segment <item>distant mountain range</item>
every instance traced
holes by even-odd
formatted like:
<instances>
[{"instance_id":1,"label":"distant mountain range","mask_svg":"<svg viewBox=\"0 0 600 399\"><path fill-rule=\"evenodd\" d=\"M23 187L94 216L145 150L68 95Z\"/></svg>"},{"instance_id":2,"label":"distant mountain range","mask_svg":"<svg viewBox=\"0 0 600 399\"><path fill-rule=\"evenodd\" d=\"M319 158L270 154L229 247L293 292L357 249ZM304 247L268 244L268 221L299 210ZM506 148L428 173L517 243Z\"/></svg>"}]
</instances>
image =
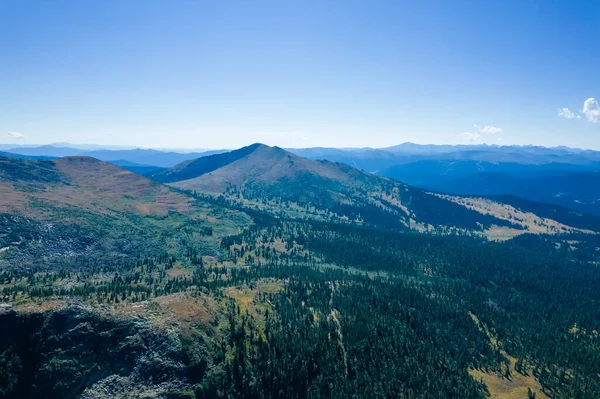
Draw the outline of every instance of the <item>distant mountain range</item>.
<instances>
[{"instance_id":1,"label":"distant mountain range","mask_svg":"<svg viewBox=\"0 0 600 399\"><path fill-rule=\"evenodd\" d=\"M86 251L90 244L118 246L117 227L146 226L149 216L160 219L171 212L190 213L194 202L190 194L269 214L278 217L379 226L396 230L483 236L493 239L507 239L526 232L550 234L600 231L600 217L571 211L556 205L538 203L510 196L480 197L439 194L359 170L343 163L303 158L283 149L257 143L234 151L203 156L193 160L187 160L171 168L148 167L126 160L113 161L121 167L86 156L69 156L54 160L28 159L31 155L0 157L0 214L26 214L35 225L32 237L41 231L38 222L50 221L61 228L60 240L55 242L52 235L43 236L56 251ZM473 190L468 179L458 180L467 174L483 170L506 170L518 176L526 166L515 164L484 164L468 160L460 164L423 162L418 168L420 174L409 168L414 180L428 186L438 176L451 176L453 180L438 180L436 184L453 184L454 189L468 193ZM578 167L572 167L570 173L580 173L581 180L573 180L566 174L554 184L571 193L576 192L573 187L587 187L589 198L599 194L598 174L580 171ZM537 195L543 198L552 194L550 190L536 190L535 186L524 188L508 179L504 184L508 191L519 191L525 197ZM568 169L563 164L542 166L530 177L540 180L538 187L543 186L548 171ZM64 238L75 223L81 230L78 237L85 241L72 243ZM155 168L143 170L151 179L126 170L125 168ZM486 195L504 194L502 188L495 190L487 189ZM160 183L166 183L180 192L176 192Z\"/></svg>"},{"instance_id":2,"label":"distant mountain range","mask_svg":"<svg viewBox=\"0 0 600 399\"><path fill-rule=\"evenodd\" d=\"M558 163L591 166L600 164L600 151L587 150L564 147L518 146L468 145L422 145L410 143L404 143L399 145L380 149L366 148L320 148L285 149L290 152L309 159L326 160L345 163L349 165L372 173L376 173L393 166L425 160L432 161L450 161L469 160L493 163L516 163L528 165ZM190 152L150 149L127 149L101 148L87 149L79 147L72 147L65 145L48 145L33 147L22 146L11 148L3 148L3 152L29 156L61 157L68 156L89 156L106 161L125 160L141 165L170 168L181 162L209 155L227 152L229 150L211 150Z\"/></svg>"},{"instance_id":3,"label":"distant mountain range","mask_svg":"<svg viewBox=\"0 0 600 399\"><path fill-rule=\"evenodd\" d=\"M343 150L329 149L315 149L291 150L310 159L324 159L340 162L412 185L438 191L464 195L512 195L563 206L579 211L600 214L600 165L600 152L563 147L551 148L530 146L423 146L408 143L380 150L364 149Z\"/></svg>"},{"instance_id":4,"label":"distant mountain range","mask_svg":"<svg viewBox=\"0 0 600 399\"><path fill-rule=\"evenodd\" d=\"M381 149L346 149L324 148L290 149L295 154L311 159L323 159L346 163L357 168L373 173L377 173L388 167L426 160L431 161L450 161L469 160L493 163L517 163L531 165L553 163L562 163L582 165L600 164L600 151L583 150L561 147L551 148L532 146L516 146L462 145L455 146L443 145L421 145L406 143L398 146Z\"/></svg>"},{"instance_id":5,"label":"distant mountain range","mask_svg":"<svg viewBox=\"0 0 600 399\"><path fill-rule=\"evenodd\" d=\"M568 207L575 210L600 214L600 196L596 187L600 186L600 151L562 147L469 145L421 145L410 143L404 143L399 145L382 149L362 148L319 148L287 149L289 153L312 160L323 160L345 164L361 170L427 189L456 194L491 195L513 195L536 201L540 201ZM115 164L136 173L149 176L158 181L168 183L191 179L205 173L211 172L246 155L249 147L234 151L216 150L188 153L147 149L104 149L92 147L68 147L61 144L35 147L14 147L3 152L5 156L32 159L52 159L67 156L89 156ZM205 157L219 154L223 155L209 159Z\"/></svg>"},{"instance_id":6,"label":"distant mountain range","mask_svg":"<svg viewBox=\"0 0 600 399\"><path fill-rule=\"evenodd\" d=\"M127 161L132 162L140 166L171 167L186 160L195 159L199 157L224 151L214 150L203 152L193 152L187 153L167 151L163 151L151 149L105 149L87 150L69 147L59 147L48 145L47 146L31 147L18 147L6 150L5 152L21 155L32 156L58 157L75 156L87 156L108 162L115 161Z\"/></svg>"},{"instance_id":7,"label":"distant mountain range","mask_svg":"<svg viewBox=\"0 0 600 399\"><path fill-rule=\"evenodd\" d=\"M13 153L8 152L0 151L0 157L14 158L19 159L44 159L48 160L52 159L56 159L58 157L46 156L41 156L25 155Z\"/></svg>"},{"instance_id":8,"label":"distant mountain range","mask_svg":"<svg viewBox=\"0 0 600 399\"><path fill-rule=\"evenodd\" d=\"M476 153L501 154L520 154L531 159L538 157L556 157L572 155L578 155L583 158L600 160L600 151L574 148L562 146L558 147L528 146L509 145L504 146L481 144L483 145L428 145L416 144L407 142L394 146L383 148L341 148L323 147L301 148L286 148L286 150L307 158L329 157L335 155L362 158L384 156L390 157L390 154L401 159L405 155L430 157L437 155L457 153L472 154ZM143 154L160 153L195 154L207 154L232 151L231 150L219 149L180 150L174 149L153 149L115 146L87 145L77 145L66 143L56 143L47 145L23 145L19 146L6 144L0 145L0 151L29 155L58 156L72 156L90 152L109 151L116 154L120 152L128 154L124 151L139 151Z\"/></svg>"}]
</instances>

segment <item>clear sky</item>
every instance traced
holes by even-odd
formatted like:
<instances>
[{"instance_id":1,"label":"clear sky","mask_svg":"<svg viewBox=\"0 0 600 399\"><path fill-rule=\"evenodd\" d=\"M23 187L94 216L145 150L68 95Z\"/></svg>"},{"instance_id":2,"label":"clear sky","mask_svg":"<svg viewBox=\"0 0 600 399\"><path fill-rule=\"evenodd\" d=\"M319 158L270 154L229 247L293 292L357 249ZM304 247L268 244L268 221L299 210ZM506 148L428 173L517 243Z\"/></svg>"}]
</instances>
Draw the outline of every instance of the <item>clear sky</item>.
<instances>
[{"instance_id":1,"label":"clear sky","mask_svg":"<svg viewBox=\"0 0 600 399\"><path fill-rule=\"evenodd\" d=\"M437 1L310 1L197 1L185 0L67 1L0 0L0 143L24 144L62 142L188 148L234 148L257 141L287 147L331 146L340 147L383 147L407 141L419 143L472 143L562 145L600 149L600 110L594 98L600 100L600 1L507 0Z\"/></svg>"}]
</instances>

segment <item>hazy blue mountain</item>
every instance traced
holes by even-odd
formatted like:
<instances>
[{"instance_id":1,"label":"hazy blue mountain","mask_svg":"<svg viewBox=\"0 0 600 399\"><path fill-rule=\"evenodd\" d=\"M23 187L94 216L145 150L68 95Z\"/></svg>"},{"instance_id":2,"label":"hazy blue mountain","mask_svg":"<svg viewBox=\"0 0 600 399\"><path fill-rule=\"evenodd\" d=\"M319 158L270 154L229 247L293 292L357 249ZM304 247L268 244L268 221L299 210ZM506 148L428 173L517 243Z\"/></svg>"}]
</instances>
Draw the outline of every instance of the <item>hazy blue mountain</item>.
<instances>
[{"instance_id":1,"label":"hazy blue mountain","mask_svg":"<svg viewBox=\"0 0 600 399\"><path fill-rule=\"evenodd\" d=\"M7 152L0 151L0 157L14 158L21 159L28 159L37 160L35 159L44 160L49 160L56 159L56 157L46 156L38 156L26 155L18 154Z\"/></svg>"},{"instance_id":2,"label":"hazy blue mountain","mask_svg":"<svg viewBox=\"0 0 600 399\"><path fill-rule=\"evenodd\" d=\"M23 146L11 148L6 151L11 153L24 155L37 156L64 157L67 156L76 156L81 154L86 151L84 150L68 147L61 147L50 145L42 145L44 146L32 147L25 147Z\"/></svg>"},{"instance_id":3,"label":"hazy blue mountain","mask_svg":"<svg viewBox=\"0 0 600 399\"><path fill-rule=\"evenodd\" d=\"M45 146L29 147L22 146L12 148L5 151L15 154L31 156L41 156L58 158L68 156L88 156L105 161L123 160L142 165L159 167L164 168L171 167L186 160L195 159L204 156L224 152L224 150L213 150L202 152L191 152L187 153L183 152L166 151L151 149L105 149L87 150L79 148L66 147L62 147L51 145L43 145Z\"/></svg>"},{"instance_id":4,"label":"hazy blue mountain","mask_svg":"<svg viewBox=\"0 0 600 399\"><path fill-rule=\"evenodd\" d=\"M383 150L367 148L361 149L346 149L324 148L308 148L306 149L289 149L288 151L300 156L313 160L325 160L333 162L340 162L365 171L373 173L395 164L407 162L412 156L394 154Z\"/></svg>"},{"instance_id":5,"label":"hazy blue mountain","mask_svg":"<svg viewBox=\"0 0 600 399\"><path fill-rule=\"evenodd\" d=\"M482 148L486 148L489 146L473 145L423 145L407 142L398 145L384 148L381 150L397 154L411 154L428 155L452 152L464 150L469 150Z\"/></svg>"},{"instance_id":6,"label":"hazy blue mountain","mask_svg":"<svg viewBox=\"0 0 600 399\"><path fill-rule=\"evenodd\" d=\"M131 150L101 150L85 152L82 155L93 157L104 161L117 160L125 160L139 164L163 167L170 167L186 160L193 159L203 156L202 153L186 153L166 152L150 149L135 149Z\"/></svg>"},{"instance_id":7,"label":"hazy blue mountain","mask_svg":"<svg viewBox=\"0 0 600 399\"><path fill-rule=\"evenodd\" d=\"M467 195L513 195L536 201L560 205L579 211L600 214L600 172L600 163L580 164L554 163L536 164L510 163L494 163L469 160L449 161L436 161L424 160L406 164L396 165L385 169L377 174L408 184L443 192Z\"/></svg>"},{"instance_id":8,"label":"hazy blue mountain","mask_svg":"<svg viewBox=\"0 0 600 399\"><path fill-rule=\"evenodd\" d=\"M87 144L76 144L64 142L55 142L48 145L56 147L67 147L86 151L101 150L126 150L139 148L135 146L111 145Z\"/></svg>"},{"instance_id":9,"label":"hazy blue mountain","mask_svg":"<svg viewBox=\"0 0 600 399\"><path fill-rule=\"evenodd\" d=\"M395 146L381 149L367 148L327 148L323 147L296 149L287 149L292 153L313 160L325 160L343 163L368 172L382 174L386 168L422 161L475 161L493 163L513 163L534 165L539 164L560 163L576 165L591 165L600 162L600 152L563 147L550 148L535 146L449 145L422 145L410 143L405 143ZM206 156L227 152L226 150L219 150L188 152L182 152L171 150L145 149L121 149L113 147L102 149L87 150L82 147L97 148L94 145L71 147L61 145L50 145L33 147L21 146L9 149L8 152L24 155L58 157L80 155L90 156L104 161L125 160L139 164L170 168L182 162Z\"/></svg>"},{"instance_id":10,"label":"hazy blue mountain","mask_svg":"<svg viewBox=\"0 0 600 399\"><path fill-rule=\"evenodd\" d=\"M405 143L397 146L380 149L362 148L339 149L333 148L320 148L290 149L289 151L297 155L316 160L326 160L345 163L351 166L373 173L387 175L386 169L399 165L403 165L421 161L472 161L492 163L513 163L530 165L560 163L576 165L586 165L588 170L596 164L600 164L600 152L596 151L575 149L563 147L551 148L532 146L448 145L422 145L410 143Z\"/></svg>"},{"instance_id":11,"label":"hazy blue mountain","mask_svg":"<svg viewBox=\"0 0 600 399\"><path fill-rule=\"evenodd\" d=\"M160 167L151 165L146 165L140 164L126 160L115 160L113 161L107 161L114 165L119 166L122 168L141 175L147 176L153 173L158 172L167 168Z\"/></svg>"},{"instance_id":12,"label":"hazy blue mountain","mask_svg":"<svg viewBox=\"0 0 600 399\"><path fill-rule=\"evenodd\" d=\"M460 194L479 195L497 195L508 194L536 201L560 205L576 210L589 213L600 214L600 172L574 172L558 171L557 174L538 177L527 177L521 178L499 173L483 173L472 177L455 180L431 182L425 186L436 190Z\"/></svg>"},{"instance_id":13,"label":"hazy blue mountain","mask_svg":"<svg viewBox=\"0 0 600 399\"><path fill-rule=\"evenodd\" d=\"M513 162L501 162L495 163L483 161L469 160L422 160L414 162L392 166L381 170L377 174L413 185L424 186L434 186L441 182L452 181L474 177L483 173L492 173L521 178L531 177L558 176L578 172L592 171L600 169L600 163L586 165L559 163L528 164Z\"/></svg>"}]
</instances>

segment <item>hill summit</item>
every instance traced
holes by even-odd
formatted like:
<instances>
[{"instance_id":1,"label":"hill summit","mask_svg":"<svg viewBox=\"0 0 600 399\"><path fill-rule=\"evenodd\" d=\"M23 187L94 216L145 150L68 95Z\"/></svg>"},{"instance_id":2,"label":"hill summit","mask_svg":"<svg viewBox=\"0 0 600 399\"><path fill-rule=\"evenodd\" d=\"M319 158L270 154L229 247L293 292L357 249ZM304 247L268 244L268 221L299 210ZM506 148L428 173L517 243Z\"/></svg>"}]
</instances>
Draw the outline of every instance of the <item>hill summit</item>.
<instances>
[{"instance_id":1,"label":"hill summit","mask_svg":"<svg viewBox=\"0 0 600 399\"><path fill-rule=\"evenodd\" d=\"M215 193L221 192L229 188L236 187L242 190L259 185L266 187L284 182L289 183L298 182L299 178L306 184L309 177L318 178L349 184L357 184L373 177L357 170L347 165L325 161L314 161L298 156L280 148L257 143L228 153L204 157L187 163L181 164L173 168L178 173L175 186L184 189L192 189ZM180 179L181 175L188 178ZM309 187L304 187L306 192Z\"/></svg>"},{"instance_id":2,"label":"hill summit","mask_svg":"<svg viewBox=\"0 0 600 399\"><path fill-rule=\"evenodd\" d=\"M280 148L257 143L231 152L204 157L183 163L153 176L155 180L166 181L174 187L202 195L221 196L244 207L249 207L279 216L376 225L395 229L425 231L441 233L458 232L505 239L527 231L545 233L571 232L575 229L590 226L580 218L569 217L561 218L561 212L553 212L560 220L549 219L535 215L536 205L531 203L520 203L522 210L495 200L444 195L427 191L359 170L342 163L306 159Z\"/></svg>"}]
</instances>

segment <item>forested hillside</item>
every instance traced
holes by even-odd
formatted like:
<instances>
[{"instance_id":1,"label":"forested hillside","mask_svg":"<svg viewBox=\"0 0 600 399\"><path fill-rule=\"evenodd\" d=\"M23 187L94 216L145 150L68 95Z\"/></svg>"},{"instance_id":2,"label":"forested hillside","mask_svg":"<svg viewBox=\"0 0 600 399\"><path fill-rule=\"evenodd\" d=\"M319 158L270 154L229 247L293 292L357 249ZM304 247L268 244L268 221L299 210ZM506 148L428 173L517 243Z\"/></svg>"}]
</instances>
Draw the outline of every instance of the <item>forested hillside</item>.
<instances>
[{"instance_id":1,"label":"forested hillside","mask_svg":"<svg viewBox=\"0 0 600 399\"><path fill-rule=\"evenodd\" d=\"M421 230L396 222L391 213L355 200L376 177L330 163L310 164L277 151L256 164L246 162L236 170L256 171L254 185L228 189L222 194L177 191L107 163L80 157L49 161L1 159L0 304L0 398L351 398L513 398L597 398L600 394L600 344L599 237L586 226L564 229L546 214L531 216L534 205L512 201L497 216L484 215L490 203L456 197L448 199L391 182L376 199L391 205L397 198L418 219L434 226L472 226L461 234L440 229ZM330 179L293 180L286 189L265 159L270 159L296 179L299 164L327 169ZM480 235L468 233L482 222L522 232L524 222L539 228L499 243ZM316 199L324 195L331 207L342 197L337 218ZM553 235L545 234L543 222L554 228ZM357 212L355 218L342 218L349 209ZM302 193L308 198L304 204L297 197ZM213 171L210 181L224 172ZM562 223L573 222L561 214Z\"/></svg>"},{"instance_id":2,"label":"forested hillside","mask_svg":"<svg viewBox=\"0 0 600 399\"><path fill-rule=\"evenodd\" d=\"M500 200L489 200L492 204L485 209L471 205L482 201L478 198L466 198L460 201L357 170L345 164L326 161L315 161L300 157L279 148L256 144L232 152L201 158L189 164L184 164L155 176L172 180L171 186L202 195L221 196L242 206L280 216L375 225L403 230L426 231L444 234L463 234L483 236L493 239L506 239L525 232L548 233L582 231L576 216L556 222L547 211L543 218L536 217L536 208L531 206L524 212L507 208ZM589 230L600 231L597 225Z\"/></svg>"}]
</instances>

